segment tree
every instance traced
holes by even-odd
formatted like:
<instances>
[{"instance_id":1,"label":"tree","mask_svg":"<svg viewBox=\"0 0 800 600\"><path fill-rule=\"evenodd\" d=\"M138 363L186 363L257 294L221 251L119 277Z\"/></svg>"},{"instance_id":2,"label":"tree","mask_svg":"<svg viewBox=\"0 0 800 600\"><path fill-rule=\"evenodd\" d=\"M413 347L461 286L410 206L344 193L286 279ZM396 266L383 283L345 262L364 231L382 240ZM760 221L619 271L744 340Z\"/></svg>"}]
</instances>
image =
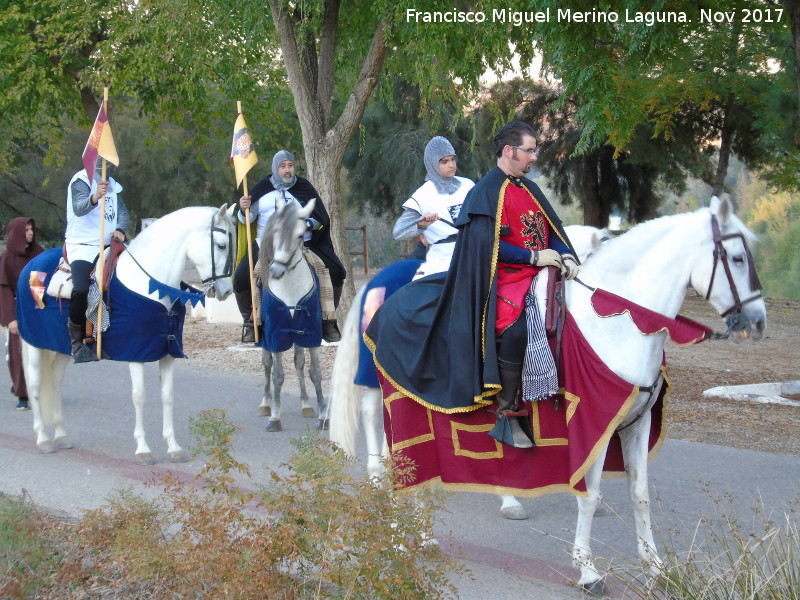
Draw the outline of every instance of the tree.
<instances>
[{"instance_id":1,"label":"tree","mask_svg":"<svg viewBox=\"0 0 800 600\"><path fill-rule=\"evenodd\" d=\"M790 32L787 15L779 5L750 0L732 0L712 3L676 0L659 4L659 15L673 15L673 23L625 22L626 16L653 10L651 4L631 0L615 6L585 2L571 3L571 10L594 15L589 22L563 21L556 27L535 29L534 37L550 73L559 78L567 92L562 101L577 103L576 119L584 125L576 150L580 153L608 142L619 152L634 140L638 126L650 123L656 136L674 136L687 112L706 125L698 145L707 145L710 140L720 139L719 165L711 183L720 192L731 150L752 166L766 166L783 170L783 186L800 186L798 174L786 177L787 156L797 166L798 149L787 142L787 131L795 132L797 95L787 83L786 75L793 68L785 53ZM794 118L776 120L776 103L792 104ZM560 3L546 1L542 7L556 13ZM617 22L600 19L599 15L621 15ZM711 15L711 22L702 22L703 15ZM678 22L682 14L686 22Z\"/></svg>"}]
</instances>

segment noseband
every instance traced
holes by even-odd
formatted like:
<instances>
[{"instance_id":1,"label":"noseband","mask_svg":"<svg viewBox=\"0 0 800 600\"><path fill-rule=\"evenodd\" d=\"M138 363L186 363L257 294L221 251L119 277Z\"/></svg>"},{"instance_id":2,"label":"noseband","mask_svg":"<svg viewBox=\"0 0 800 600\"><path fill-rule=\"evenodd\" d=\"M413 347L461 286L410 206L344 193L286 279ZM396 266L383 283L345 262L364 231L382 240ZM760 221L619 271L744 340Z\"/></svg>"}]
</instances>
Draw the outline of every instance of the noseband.
<instances>
[{"instance_id":1,"label":"noseband","mask_svg":"<svg viewBox=\"0 0 800 600\"><path fill-rule=\"evenodd\" d=\"M732 306L720 314L721 318L727 317L730 332L742 329L745 325L741 318L741 312L744 305L762 297L761 291L761 285L754 267L752 256L744 236L740 233L721 235L718 221L715 215L711 215L711 224L714 247L713 256L714 258L711 277L705 299L709 300L713 286L717 267L721 263L724 269L734 301ZM750 285L751 289L759 290L755 295L743 301L741 300L731 272L727 252L723 245L724 241L739 237L744 246L749 269Z\"/></svg>"},{"instance_id":2,"label":"noseband","mask_svg":"<svg viewBox=\"0 0 800 600\"><path fill-rule=\"evenodd\" d=\"M215 226L216 214L211 221L210 244L212 271L211 277L202 280L202 283L206 283L213 284L216 280L232 276L233 271L233 237L231 232ZM228 252L225 265L222 273L216 274L215 249L215 244L213 235L216 231L227 235L228 239Z\"/></svg>"}]
</instances>

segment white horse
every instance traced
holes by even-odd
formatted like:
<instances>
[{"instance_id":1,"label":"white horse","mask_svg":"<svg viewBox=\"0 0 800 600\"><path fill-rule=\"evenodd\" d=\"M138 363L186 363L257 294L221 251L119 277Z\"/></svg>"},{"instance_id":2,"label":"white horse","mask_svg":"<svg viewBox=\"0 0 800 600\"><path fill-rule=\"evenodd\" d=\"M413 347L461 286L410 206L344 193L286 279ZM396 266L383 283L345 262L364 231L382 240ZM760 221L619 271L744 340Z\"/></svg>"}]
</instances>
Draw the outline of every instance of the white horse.
<instances>
[{"instance_id":1,"label":"white horse","mask_svg":"<svg viewBox=\"0 0 800 600\"><path fill-rule=\"evenodd\" d=\"M303 300L309 296L316 285L313 272L303 255L303 238L306 231L305 219L311 215L315 203L312 199L302 210L294 202L279 206L268 222L259 246L259 263L261 271L262 294L272 294L287 307L293 319ZM269 418L266 429L270 432L281 431L281 391L285 376L281 357L284 352L269 352L265 339L261 358L265 369L265 391L258 413ZM302 416L308 418L319 416L317 429L327 428L327 409L322 387L322 374L319 355L319 344L309 347L309 376L315 389L318 413L310 404L306 393L303 372L305 360L303 349L305 342L299 341L294 344L294 362L300 383ZM266 315L262 315L265 322L263 336L270 336Z\"/></svg>"},{"instance_id":2,"label":"white horse","mask_svg":"<svg viewBox=\"0 0 800 600\"><path fill-rule=\"evenodd\" d=\"M341 446L343 450L352 456L356 455L355 442L359 425L359 405L367 447L367 471L369 477L377 477L383 470L383 461L389 455L383 428L383 409L380 389L358 385L353 382L359 365L359 344L361 337L361 306L366 287L362 287L357 294L346 317L332 372L329 405L330 439ZM611 237L608 230L582 225L569 225L565 230L581 263ZM512 520L523 520L528 518L527 511L514 496L503 495L500 512L503 517Z\"/></svg>"},{"instance_id":3,"label":"white horse","mask_svg":"<svg viewBox=\"0 0 800 600\"><path fill-rule=\"evenodd\" d=\"M226 212L227 204L218 209L207 207L184 208L160 218L133 239L125 252L120 257L115 271L119 281L132 292L160 302L168 309L174 304L169 297L159 298L158 292L149 293L151 280L172 288L178 288L188 259L195 265L203 282L205 295L223 300L233 291L230 279L234 246L232 222ZM62 410L61 386L65 370L71 359L70 355L33 346L25 341L25 333L21 331L24 368L31 404L37 446L42 452L49 453L73 447L65 432ZM162 434L167 444L171 462L184 462L189 459L176 440L173 424L173 374L175 358L169 355L159 360L163 414ZM133 401L136 417L134 436L137 445L135 453L136 462L145 465L154 464L154 459L145 438L143 408L145 400L144 381L144 363L129 362ZM45 425L53 429L52 441L45 429Z\"/></svg>"},{"instance_id":4,"label":"white horse","mask_svg":"<svg viewBox=\"0 0 800 600\"><path fill-rule=\"evenodd\" d=\"M567 307L591 347L613 373L623 380L640 388L640 392L616 428L620 437L638 541L638 555L657 574L663 566L656 550L651 527L650 504L647 481L647 465L652 403L655 391L643 390L658 381L667 333L663 331L650 335L643 335L626 311L614 316L600 317L591 304L592 290L587 285L601 288L666 317L673 318L677 315L689 285L705 297L727 322L729 336L760 339L766 325L766 311L746 241L755 237L734 214L730 202L714 197L709 207L695 212L664 217L639 225L627 233L604 244L582 268L578 280L566 282ZM606 444L584 476L587 494L578 498L579 513L573 550L573 563L580 571L579 585L594 593L606 593L603 577L594 564L590 547L592 521L600 496L600 481L607 449Z\"/></svg>"}]
</instances>

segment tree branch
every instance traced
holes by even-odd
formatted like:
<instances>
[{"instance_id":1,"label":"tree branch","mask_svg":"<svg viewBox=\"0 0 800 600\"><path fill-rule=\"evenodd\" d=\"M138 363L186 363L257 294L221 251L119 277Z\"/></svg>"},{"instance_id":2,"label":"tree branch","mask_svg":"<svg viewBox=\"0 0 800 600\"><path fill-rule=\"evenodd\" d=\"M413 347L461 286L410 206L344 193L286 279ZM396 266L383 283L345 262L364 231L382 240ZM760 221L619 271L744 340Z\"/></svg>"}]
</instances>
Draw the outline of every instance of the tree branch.
<instances>
[{"instance_id":1,"label":"tree branch","mask_svg":"<svg viewBox=\"0 0 800 600\"><path fill-rule=\"evenodd\" d=\"M343 140L349 141L355 133L371 94L378 82L387 52L385 33L385 25L381 20L378 24L374 33L369 51L364 60L360 74L352 90L342 113L326 140L326 145L329 151L338 150L343 155L346 145L341 144Z\"/></svg>"},{"instance_id":2,"label":"tree branch","mask_svg":"<svg viewBox=\"0 0 800 600\"><path fill-rule=\"evenodd\" d=\"M319 46L319 59L317 73L318 77L317 84L317 96L322 113L323 128L327 129L330 122L333 99L334 65L336 48L336 37L338 32L339 12L341 4L341 0L330 0L325 3Z\"/></svg>"}]
</instances>

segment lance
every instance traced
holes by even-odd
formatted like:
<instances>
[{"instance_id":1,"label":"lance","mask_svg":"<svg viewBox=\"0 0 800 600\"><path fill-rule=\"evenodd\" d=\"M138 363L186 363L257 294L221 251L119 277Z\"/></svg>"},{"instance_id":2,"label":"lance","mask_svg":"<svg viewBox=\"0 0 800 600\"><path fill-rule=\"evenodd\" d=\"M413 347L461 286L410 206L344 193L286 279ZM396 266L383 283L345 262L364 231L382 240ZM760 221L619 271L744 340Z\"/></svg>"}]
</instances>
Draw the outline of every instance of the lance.
<instances>
[{"instance_id":1,"label":"lance","mask_svg":"<svg viewBox=\"0 0 800 600\"><path fill-rule=\"evenodd\" d=\"M96 333L96 350L98 359L102 359L102 338L103 304L104 268L104 260L105 198L105 194L99 199L100 216L99 231L100 249L96 268L97 282L100 299L98 306ZM106 182L106 161L105 157L101 157L101 181ZM107 104L109 91L108 87L104 87L103 100L103 108L107 116L108 113Z\"/></svg>"},{"instance_id":2,"label":"lance","mask_svg":"<svg viewBox=\"0 0 800 600\"><path fill-rule=\"evenodd\" d=\"M247 249L250 284L250 293L252 305L251 313L251 317L253 321L254 335L255 343L259 342L259 334L258 319L260 308L255 301L256 297L255 292L254 263L253 259L250 216L250 209L249 207L244 210L247 244ZM243 196L248 196L247 172L243 174ZM237 101L237 114L242 114L242 110L241 101Z\"/></svg>"}]
</instances>

